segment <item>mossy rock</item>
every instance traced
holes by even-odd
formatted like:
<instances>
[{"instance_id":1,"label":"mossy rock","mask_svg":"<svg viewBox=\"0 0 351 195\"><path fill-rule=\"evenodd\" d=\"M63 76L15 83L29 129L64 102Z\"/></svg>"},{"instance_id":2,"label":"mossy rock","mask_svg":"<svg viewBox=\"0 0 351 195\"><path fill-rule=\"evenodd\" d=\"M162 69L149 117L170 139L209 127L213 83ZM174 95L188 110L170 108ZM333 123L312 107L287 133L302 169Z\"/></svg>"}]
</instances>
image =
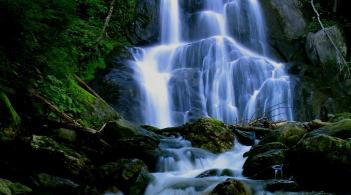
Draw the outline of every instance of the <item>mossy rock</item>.
<instances>
[{"instance_id":1,"label":"mossy rock","mask_svg":"<svg viewBox=\"0 0 351 195\"><path fill-rule=\"evenodd\" d=\"M40 169L42 171L47 171L61 175L74 176L81 176L82 173L89 170L91 165L90 160L86 156L63 144L57 142L53 139L49 137L33 135L30 144L33 159L29 159L34 163L36 169Z\"/></svg>"},{"instance_id":2,"label":"mossy rock","mask_svg":"<svg viewBox=\"0 0 351 195\"><path fill-rule=\"evenodd\" d=\"M343 139L346 139L344 140L351 138L351 119L344 119L326 126L308 133L308 137L310 137L320 135L326 135Z\"/></svg>"},{"instance_id":3,"label":"mossy rock","mask_svg":"<svg viewBox=\"0 0 351 195\"><path fill-rule=\"evenodd\" d=\"M3 195L15 195L26 194L30 194L32 191L32 189L22 184L18 183L14 183L8 180L0 178L0 194Z\"/></svg>"},{"instance_id":4,"label":"mossy rock","mask_svg":"<svg viewBox=\"0 0 351 195\"><path fill-rule=\"evenodd\" d=\"M72 95L76 99L77 103L80 108L81 112L81 116L80 117L83 123L87 126L100 129L106 122L115 120L120 118L119 114L109 105L102 99L100 97L96 97L78 85L75 81L71 81L70 83L69 90Z\"/></svg>"},{"instance_id":5,"label":"mossy rock","mask_svg":"<svg viewBox=\"0 0 351 195\"><path fill-rule=\"evenodd\" d=\"M285 159L286 155L286 150L280 149L274 149L266 152L262 153L252 156L249 157L244 164L243 169L243 175L251 178L258 179L271 179L275 178L275 174L273 168L271 168L275 165L280 165L284 164Z\"/></svg>"},{"instance_id":6,"label":"mossy rock","mask_svg":"<svg viewBox=\"0 0 351 195\"><path fill-rule=\"evenodd\" d=\"M178 128L180 134L184 136L187 140L191 141L193 146L196 147L208 150L215 153L219 153L227 151L233 148L234 144L234 135L232 131L222 122L215 119L209 118L201 118L194 122L191 122L184 125L183 128Z\"/></svg>"},{"instance_id":7,"label":"mossy rock","mask_svg":"<svg viewBox=\"0 0 351 195\"><path fill-rule=\"evenodd\" d=\"M351 119L351 113L345 112L341 113L338 113L334 115L334 116L329 119L329 122L336 122L340 121L344 119Z\"/></svg>"},{"instance_id":8,"label":"mossy rock","mask_svg":"<svg viewBox=\"0 0 351 195\"><path fill-rule=\"evenodd\" d=\"M53 130L53 134L55 138L69 143L73 143L77 141L77 135L76 131L69 129L64 128L61 128Z\"/></svg>"},{"instance_id":9,"label":"mossy rock","mask_svg":"<svg viewBox=\"0 0 351 195\"><path fill-rule=\"evenodd\" d=\"M289 147L294 145L308 132L299 125L301 124L293 123L289 123L275 130L268 134L261 140L259 144L262 145L273 142L280 142L284 144Z\"/></svg>"},{"instance_id":10,"label":"mossy rock","mask_svg":"<svg viewBox=\"0 0 351 195\"><path fill-rule=\"evenodd\" d=\"M56 194L61 193L61 194L66 193L77 193L79 185L71 180L55 176L44 173L40 173L40 174L33 175L31 178L31 182L36 192L47 193L52 193Z\"/></svg>"},{"instance_id":11,"label":"mossy rock","mask_svg":"<svg viewBox=\"0 0 351 195\"><path fill-rule=\"evenodd\" d=\"M98 178L97 180L102 191L105 191L106 189L113 188L121 189L124 193L129 194L143 194L144 191L149 181L149 173L147 167L144 162L138 159L120 159L119 161L113 162L108 163L100 167L98 171Z\"/></svg>"},{"instance_id":12,"label":"mossy rock","mask_svg":"<svg viewBox=\"0 0 351 195\"><path fill-rule=\"evenodd\" d=\"M210 194L211 195L250 195L252 194L251 190L247 185L240 181L233 179L227 179L227 180L217 185Z\"/></svg>"}]
</instances>

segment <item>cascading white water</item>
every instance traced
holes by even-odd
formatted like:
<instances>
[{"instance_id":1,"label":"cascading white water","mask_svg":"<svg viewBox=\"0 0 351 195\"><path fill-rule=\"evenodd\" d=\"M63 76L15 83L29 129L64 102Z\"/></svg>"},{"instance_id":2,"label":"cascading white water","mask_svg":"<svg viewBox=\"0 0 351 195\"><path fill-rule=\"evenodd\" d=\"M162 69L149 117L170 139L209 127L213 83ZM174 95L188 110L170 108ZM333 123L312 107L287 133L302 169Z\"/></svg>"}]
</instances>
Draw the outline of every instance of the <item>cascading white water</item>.
<instances>
[{"instance_id":1,"label":"cascading white water","mask_svg":"<svg viewBox=\"0 0 351 195\"><path fill-rule=\"evenodd\" d=\"M179 5L178 0L161 0L161 43L156 46L141 49L137 52L135 72L144 96L143 101L144 123L160 127L178 125L201 116L210 116L228 123L244 122L257 117L265 115L275 120L284 119L292 120L292 101L289 78L285 72L283 64L274 61L265 56L268 52L263 19L258 0L203 0L204 5L202 10L188 14Z\"/></svg>"},{"instance_id":2,"label":"cascading white water","mask_svg":"<svg viewBox=\"0 0 351 195\"><path fill-rule=\"evenodd\" d=\"M267 45L263 19L258 0L202 0L202 7L196 12L185 13L187 8L180 7L178 0L160 0L161 18L161 44L145 48L136 48L132 49L135 59L135 78L139 83L142 96L144 123L162 128L177 125L202 116L209 116L230 123L244 122L263 115L276 120L284 119L292 120L292 101L289 77L285 72L284 65L270 59ZM162 153L154 179L147 188L145 194L149 195L170 194L206 194L212 190L215 185L229 177L233 177L245 180L241 175L241 171L244 160L242 154L250 148L237 144L233 150L219 155L215 155L206 151L191 147L191 143L180 138L164 139L160 146ZM215 169L215 176L207 177L195 177L209 169ZM230 171L230 175L222 173Z\"/></svg>"}]
</instances>

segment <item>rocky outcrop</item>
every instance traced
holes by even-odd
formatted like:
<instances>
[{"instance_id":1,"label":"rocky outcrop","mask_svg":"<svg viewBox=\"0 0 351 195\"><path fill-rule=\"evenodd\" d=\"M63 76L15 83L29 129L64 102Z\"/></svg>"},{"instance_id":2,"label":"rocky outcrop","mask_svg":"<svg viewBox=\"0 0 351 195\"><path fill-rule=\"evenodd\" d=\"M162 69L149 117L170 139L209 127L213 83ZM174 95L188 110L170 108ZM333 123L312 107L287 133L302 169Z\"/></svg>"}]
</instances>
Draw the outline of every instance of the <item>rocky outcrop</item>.
<instances>
[{"instance_id":1,"label":"rocky outcrop","mask_svg":"<svg viewBox=\"0 0 351 195\"><path fill-rule=\"evenodd\" d=\"M227 179L227 180L217 185L214 189L210 194L211 195L250 195L252 194L251 190L247 185L240 181L233 179Z\"/></svg>"},{"instance_id":2,"label":"rocky outcrop","mask_svg":"<svg viewBox=\"0 0 351 195\"><path fill-rule=\"evenodd\" d=\"M215 153L219 153L227 151L231 149L234 145L234 136L232 131L222 122L215 119L209 118L200 118L194 122L190 122L182 126L171 128L164 129L157 132L167 135L179 135L184 136L187 140L191 141L192 145L195 147L201 148Z\"/></svg>"},{"instance_id":3,"label":"rocky outcrop","mask_svg":"<svg viewBox=\"0 0 351 195\"><path fill-rule=\"evenodd\" d=\"M92 84L95 90L120 114L127 120L131 121L138 124L143 123L142 119L141 104L139 100L141 99L141 93L137 82L134 77L133 63L134 59L130 49L126 47L116 47L109 55L107 60L108 66L106 70L99 72Z\"/></svg>"},{"instance_id":4,"label":"rocky outcrop","mask_svg":"<svg viewBox=\"0 0 351 195\"><path fill-rule=\"evenodd\" d=\"M132 44L137 45L141 45L154 43L158 41L160 37L160 26L159 22L160 10L160 0L137 0L135 11L135 19L130 30L129 29L128 37Z\"/></svg>"},{"instance_id":5,"label":"rocky outcrop","mask_svg":"<svg viewBox=\"0 0 351 195\"><path fill-rule=\"evenodd\" d=\"M275 50L276 54L285 60L292 61L296 59L299 55L301 51L301 46L297 40L304 34L306 26L306 22L302 13L300 9L299 4L297 0L262 0L261 3L265 17L268 28L267 30L268 32L269 43L274 50Z\"/></svg>"},{"instance_id":6,"label":"rocky outcrop","mask_svg":"<svg viewBox=\"0 0 351 195\"><path fill-rule=\"evenodd\" d=\"M340 29L336 26L325 28L325 30L321 30L315 33L309 33L307 37L306 44L306 49L307 55L310 60L315 66L319 66L334 65L339 61L342 55L346 55L347 51L347 46L344 38L342 34ZM328 36L331 38L338 50L334 46Z\"/></svg>"}]
</instances>

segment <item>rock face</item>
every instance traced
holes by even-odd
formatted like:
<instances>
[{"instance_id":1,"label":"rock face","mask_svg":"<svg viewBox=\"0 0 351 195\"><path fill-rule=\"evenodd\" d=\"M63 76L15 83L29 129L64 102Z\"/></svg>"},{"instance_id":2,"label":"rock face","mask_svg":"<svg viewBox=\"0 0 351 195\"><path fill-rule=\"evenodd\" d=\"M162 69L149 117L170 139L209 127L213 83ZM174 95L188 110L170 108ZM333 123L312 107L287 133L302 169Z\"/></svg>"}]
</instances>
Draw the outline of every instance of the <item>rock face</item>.
<instances>
[{"instance_id":1,"label":"rock face","mask_svg":"<svg viewBox=\"0 0 351 195\"><path fill-rule=\"evenodd\" d=\"M233 179L227 179L226 181L219 184L218 184L210 194L211 195L251 195L252 193L249 187L245 184L237 180Z\"/></svg>"},{"instance_id":2,"label":"rock face","mask_svg":"<svg viewBox=\"0 0 351 195\"><path fill-rule=\"evenodd\" d=\"M160 8L160 0L137 0L135 21L132 25L130 32L129 31L128 36L132 44L139 45L154 43L158 41L160 37L160 26L159 22Z\"/></svg>"},{"instance_id":3,"label":"rock face","mask_svg":"<svg viewBox=\"0 0 351 195\"><path fill-rule=\"evenodd\" d=\"M315 33L309 33L307 37L306 44L306 49L307 55L313 64L317 66L334 64L338 61L340 61L340 55L333 45L329 39L327 35L328 34L338 48L342 55L346 55L347 51L347 48L345 40L340 30L337 26L331 26L333 27L326 28Z\"/></svg>"},{"instance_id":4,"label":"rock face","mask_svg":"<svg viewBox=\"0 0 351 195\"><path fill-rule=\"evenodd\" d=\"M108 67L105 71L98 73L97 79L92 83L94 88L111 106L127 120L134 122L139 124L143 122L142 119L141 105L140 104L139 99L141 99L141 93L138 85L134 77L133 62L134 59L129 49L125 47L117 47L109 54L109 58L107 59Z\"/></svg>"},{"instance_id":5,"label":"rock face","mask_svg":"<svg viewBox=\"0 0 351 195\"><path fill-rule=\"evenodd\" d=\"M261 3L265 17L268 28L267 29L269 37L269 45L276 50L276 54L280 55L284 59L290 61L296 57L301 50L301 46L296 40L302 36L305 31L306 23L302 13L299 7L299 4L297 0L262 0Z\"/></svg>"},{"instance_id":6,"label":"rock face","mask_svg":"<svg viewBox=\"0 0 351 195\"><path fill-rule=\"evenodd\" d=\"M194 13L198 11L202 11L200 10L204 9L205 5L205 0L180 0L179 2L181 7L185 12L190 13Z\"/></svg>"},{"instance_id":7,"label":"rock face","mask_svg":"<svg viewBox=\"0 0 351 195\"><path fill-rule=\"evenodd\" d=\"M234 145L234 136L231 130L226 127L224 123L215 119L209 118L200 118L194 122L190 122L182 126L173 128L169 128L159 131L162 133L168 135L181 135L191 142L194 147L205 149L215 153L219 153L227 151L231 149Z\"/></svg>"}]
</instances>

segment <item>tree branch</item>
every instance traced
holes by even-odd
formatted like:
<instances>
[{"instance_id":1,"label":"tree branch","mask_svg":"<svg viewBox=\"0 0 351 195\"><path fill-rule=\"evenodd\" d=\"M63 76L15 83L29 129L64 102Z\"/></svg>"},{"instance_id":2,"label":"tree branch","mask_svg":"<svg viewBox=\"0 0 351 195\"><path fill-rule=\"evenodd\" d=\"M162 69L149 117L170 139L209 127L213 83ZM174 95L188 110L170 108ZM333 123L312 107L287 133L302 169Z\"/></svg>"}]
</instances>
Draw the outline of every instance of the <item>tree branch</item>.
<instances>
[{"instance_id":1,"label":"tree branch","mask_svg":"<svg viewBox=\"0 0 351 195\"><path fill-rule=\"evenodd\" d=\"M112 0L110 4L109 11L107 17L105 18L105 22L100 36L98 38L96 42L98 43L99 42L107 35L106 30L109 25L109 23L111 19L113 12L114 8L115 0Z\"/></svg>"},{"instance_id":2,"label":"tree branch","mask_svg":"<svg viewBox=\"0 0 351 195\"><path fill-rule=\"evenodd\" d=\"M96 130L91 128L85 127L77 121L65 113L59 110L60 109L48 100L33 90L29 92L31 96L35 97L36 99L48 107L51 111L55 113L61 118L68 123L65 124L65 125L70 128L94 134L97 132Z\"/></svg>"},{"instance_id":3,"label":"tree branch","mask_svg":"<svg viewBox=\"0 0 351 195\"><path fill-rule=\"evenodd\" d=\"M314 0L311 0L310 3L317 17L317 19L322 29L325 33L327 37L328 38L332 45L335 49L337 54L337 63L339 67L339 71L341 72L345 69L346 73L345 74L346 77L349 77L351 73L350 74L350 69L348 66L348 64L344 56L344 55L337 46L329 34L326 30L324 25L320 18L320 15L314 4Z\"/></svg>"}]
</instances>

